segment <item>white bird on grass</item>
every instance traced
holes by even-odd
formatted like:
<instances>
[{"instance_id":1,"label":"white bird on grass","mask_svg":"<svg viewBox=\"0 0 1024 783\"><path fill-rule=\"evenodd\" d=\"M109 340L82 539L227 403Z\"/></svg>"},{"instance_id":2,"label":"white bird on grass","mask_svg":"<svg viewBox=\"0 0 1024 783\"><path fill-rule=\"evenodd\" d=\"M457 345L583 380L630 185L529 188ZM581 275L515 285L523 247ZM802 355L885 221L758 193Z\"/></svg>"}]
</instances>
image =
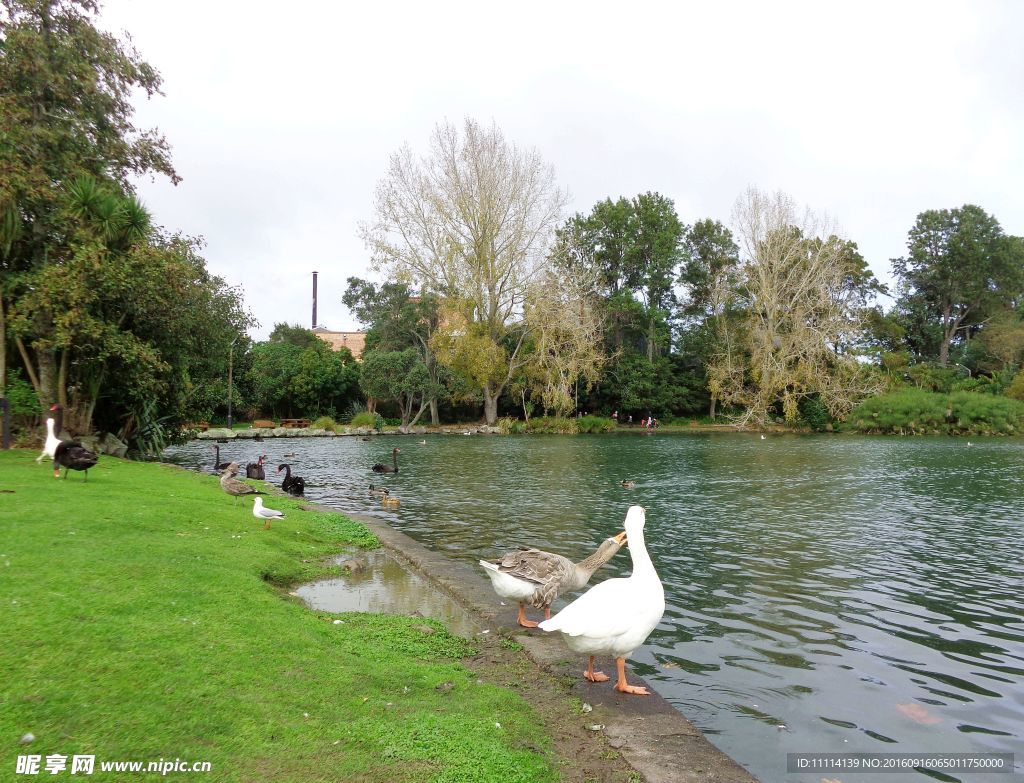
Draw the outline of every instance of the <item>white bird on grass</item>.
<instances>
[{"instance_id":1,"label":"white bird on grass","mask_svg":"<svg viewBox=\"0 0 1024 783\"><path fill-rule=\"evenodd\" d=\"M285 515L280 511L264 507L262 498L257 496L254 500L253 512L253 516L258 519L264 520L264 529L269 529L271 520L276 519L283 519Z\"/></svg>"},{"instance_id":2,"label":"white bird on grass","mask_svg":"<svg viewBox=\"0 0 1024 783\"><path fill-rule=\"evenodd\" d=\"M664 591L644 543L645 508L632 505L627 514L624 526L633 563L633 572L629 578L609 579L597 585L567 606L555 616L540 623L539 627L545 631L560 631L571 650L590 655L589 666L583 677L592 682L608 681L609 677L601 672L594 672L594 657L597 653L616 657L618 679L615 689L626 694L649 695L647 688L627 685L625 673L625 659L631 656L660 622L665 609Z\"/></svg>"},{"instance_id":3,"label":"white bird on grass","mask_svg":"<svg viewBox=\"0 0 1024 783\"><path fill-rule=\"evenodd\" d=\"M54 459L56 448L61 442L55 431L55 419L51 417L46 418L47 435L43 449L40 455L35 459L38 464L45 458ZM51 412L58 411L58 405L54 404L50 409ZM55 466L55 476L57 471Z\"/></svg>"}]
</instances>

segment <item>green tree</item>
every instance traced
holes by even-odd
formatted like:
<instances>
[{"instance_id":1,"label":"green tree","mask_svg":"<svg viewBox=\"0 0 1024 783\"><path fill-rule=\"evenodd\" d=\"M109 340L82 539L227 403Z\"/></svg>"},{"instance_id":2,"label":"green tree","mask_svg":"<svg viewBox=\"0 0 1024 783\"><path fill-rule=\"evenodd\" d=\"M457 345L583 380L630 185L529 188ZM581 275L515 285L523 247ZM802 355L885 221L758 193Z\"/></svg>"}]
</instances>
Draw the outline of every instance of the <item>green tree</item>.
<instances>
[{"instance_id":1,"label":"green tree","mask_svg":"<svg viewBox=\"0 0 1024 783\"><path fill-rule=\"evenodd\" d=\"M366 395L380 399L393 399L399 404L403 431L415 425L429 405L430 399L436 399L439 392L418 352L411 347L401 351L371 350L364 355L360 380L360 385ZM418 401L419 407L414 415L413 409Z\"/></svg>"},{"instance_id":2,"label":"green tree","mask_svg":"<svg viewBox=\"0 0 1024 783\"><path fill-rule=\"evenodd\" d=\"M444 369L438 362L431 342L441 323L441 298L429 292L416 293L405 283L386 282L380 285L355 277L350 277L343 301L361 323L370 327L367 337L367 349L377 348L389 351L400 351L410 347L417 351L430 380L428 387L434 392L427 401L433 425L439 424L438 401L452 396Z\"/></svg>"},{"instance_id":3,"label":"green tree","mask_svg":"<svg viewBox=\"0 0 1024 783\"><path fill-rule=\"evenodd\" d=\"M907 326L925 333L933 324L938 336L938 359L941 365L948 365L951 345L987 319L994 311L1020 300L1024 291L1024 239L1005 235L998 221L978 206L968 204L956 209L926 211L919 214L908 235L907 254L892 261L894 274L900 283L899 308L906 313ZM931 342L926 338L918 338L919 349L926 350Z\"/></svg>"},{"instance_id":4,"label":"green tree","mask_svg":"<svg viewBox=\"0 0 1024 783\"><path fill-rule=\"evenodd\" d=\"M268 339L272 343L288 343L304 349L313 346L318 342L323 342L309 329L297 324L276 323Z\"/></svg>"},{"instance_id":5,"label":"green tree","mask_svg":"<svg viewBox=\"0 0 1024 783\"><path fill-rule=\"evenodd\" d=\"M72 244L74 229L68 222L75 214L67 209L69 184L84 174L109 185L112 196L131 195L130 175L162 173L177 182L164 139L153 131L140 131L132 123L131 97L137 90L151 96L159 91L160 77L130 46L96 29L92 21L98 6L89 0L4 0L0 14L0 181L0 270L4 271L0 295L0 327L6 331L19 306L18 299L40 284L36 277L50 267L66 264L79 252ZM59 369L65 359L51 338L56 326L43 318L38 323L37 344L25 344L29 336L15 333L16 344L44 405L66 395ZM34 368L28 351L36 351Z\"/></svg>"}]
</instances>

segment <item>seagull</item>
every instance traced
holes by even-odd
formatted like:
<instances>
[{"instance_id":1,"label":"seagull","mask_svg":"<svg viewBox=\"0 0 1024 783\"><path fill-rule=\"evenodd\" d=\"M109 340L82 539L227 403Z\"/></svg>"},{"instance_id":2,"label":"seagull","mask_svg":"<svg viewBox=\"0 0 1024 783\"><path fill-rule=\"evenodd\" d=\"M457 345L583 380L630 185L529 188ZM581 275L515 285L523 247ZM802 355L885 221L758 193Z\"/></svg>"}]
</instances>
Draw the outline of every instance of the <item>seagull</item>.
<instances>
[{"instance_id":1,"label":"seagull","mask_svg":"<svg viewBox=\"0 0 1024 783\"><path fill-rule=\"evenodd\" d=\"M264 529L269 529L271 520L274 519L283 519L285 515L281 511L263 507L263 498L257 496L254 500L253 515L255 518L264 520Z\"/></svg>"},{"instance_id":2,"label":"seagull","mask_svg":"<svg viewBox=\"0 0 1024 783\"><path fill-rule=\"evenodd\" d=\"M761 440L766 440L766 436L763 434L761 434L760 437Z\"/></svg>"}]
</instances>

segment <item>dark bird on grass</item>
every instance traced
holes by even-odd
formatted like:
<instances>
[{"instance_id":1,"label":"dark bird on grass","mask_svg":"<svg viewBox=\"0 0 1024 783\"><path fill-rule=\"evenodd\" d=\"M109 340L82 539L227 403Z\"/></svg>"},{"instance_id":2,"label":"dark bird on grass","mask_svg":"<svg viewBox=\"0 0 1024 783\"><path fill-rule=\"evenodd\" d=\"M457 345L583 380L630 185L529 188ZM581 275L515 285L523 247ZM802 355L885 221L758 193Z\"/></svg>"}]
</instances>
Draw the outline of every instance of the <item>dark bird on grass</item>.
<instances>
[{"instance_id":1,"label":"dark bird on grass","mask_svg":"<svg viewBox=\"0 0 1024 783\"><path fill-rule=\"evenodd\" d=\"M54 457L55 465L59 465L65 468L64 479L67 475L67 470L83 471L87 482L87 471L96 465L98 460L97 455L84 447L79 441L62 441L56 446Z\"/></svg>"},{"instance_id":2,"label":"dark bird on grass","mask_svg":"<svg viewBox=\"0 0 1024 783\"><path fill-rule=\"evenodd\" d=\"M265 471L263 465L263 461L266 455L261 455L255 463L250 462L246 466L246 477L249 479L265 480Z\"/></svg>"},{"instance_id":3,"label":"dark bird on grass","mask_svg":"<svg viewBox=\"0 0 1024 783\"><path fill-rule=\"evenodd\" d=\"M231 463L230 461L221 462L219 454L219 446L214 445L215 455L214 473L219 474L229 467Z\"/></svg>"},{"instance_id":4,"label":"dark bird on grass","mask_svg":"<svg viewBox=\"0 0 1024 783\"><path fill-rule=\"evenodd\" d=\"M372 466L372 471L379 473L398 473L399 469L397 463L397 455L400 451L400 448L395 447L392 452L393 462L391 466L382 463L378 463Z\"/></svg>"},{"instance_id":5,"label":"dark bird on grass","mask_svg":"<svg viewBox=\"0 0 1024 783\"><path fill-rule=\"evenodd\" d=\"M304 478L300 476L292 476L290 465L285 463L278 466L277 471L279 473L285 469L285 477L281 485L282 489L288 493L294 495L303 495L306 484Z\"/></svg>"},{"instance_id":6,"label":"dark bird on grass","mask_svg":"<svg viewBox=\"0 0 1024 783\"><path fill-rule=\"evenodd\" d=\"M239 467L237 463L231 462L228 466L221 474L220 483L222 489L227 493L237 497L252 494L260 495L265 493L233 477L239 472Z\"/></svg>"}]
</instances>

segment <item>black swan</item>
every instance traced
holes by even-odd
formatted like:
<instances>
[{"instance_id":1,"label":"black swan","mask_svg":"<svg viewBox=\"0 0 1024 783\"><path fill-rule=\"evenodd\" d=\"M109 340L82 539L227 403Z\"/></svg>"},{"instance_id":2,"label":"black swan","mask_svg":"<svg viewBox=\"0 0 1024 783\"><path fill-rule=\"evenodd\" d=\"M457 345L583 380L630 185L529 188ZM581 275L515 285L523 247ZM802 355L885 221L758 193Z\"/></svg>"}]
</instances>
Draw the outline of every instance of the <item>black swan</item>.
<instances>
[{"instance_id":1,"label":"black swan","mask_svg":"<svg viewBox=\"0 0 1024 783\"><path fill-rule=\"evenodd\" d=\"M219 455L219 446L214 445L215 455L214 473L218 474L228 468L231 463L229 462L221 462Z\"/></svg>"},{"instance_id":2,"label":"black swan","mask_svg":"<svg viewBox=\"0 0 1024 783\"><path fill-rule=\"evenodd\" d=\"M372 471L379 473L398 473L399 469L397 463L397 455L400 451L400 448L395 447L392 452L393 464L391 467L382 463L378 463L372 466Z\"/></svg>"},{"instance_id":3,"label":"black swan","mask_svg":"<svg viewBox=\"0 0 1024 783\"><path fill-rule=\"evenodd\" d=\"M281 486L283 490L293 495L300 495L304 493L305 485L305 481L303 477L291 475L291 469L289 464L285 463L278 466L277 471L279 473L285 469L285 477Z\"/></svg>"},{"instance_id":4,"label":"black swan","mask_svg":"<svg viewBox=\"0 0 1024 783\"><path fill-rule=\"evenodd\" d=\"M84 447L79 441L62 441L56 446L54 457L55 465L59 465L65 468L64 478L66 478L68 469L80 471L84 471L84 477L87 482L87 471L96 465L98 460L97 455ZM59 469L55 469L55 475L59 474Z\"/></svg>"},{"instance_id":5,"label":"black swan","mask_svg":"<svg viewBox=\"0 0 1024 783\"><path fill-rule=\"evenodd\" d=\"M249 479L265 480L265 471L263 465L263 461L266 455L261 455L255 463L250 462L246 466L246 477Z\"/></svg>"}]
</instances>

